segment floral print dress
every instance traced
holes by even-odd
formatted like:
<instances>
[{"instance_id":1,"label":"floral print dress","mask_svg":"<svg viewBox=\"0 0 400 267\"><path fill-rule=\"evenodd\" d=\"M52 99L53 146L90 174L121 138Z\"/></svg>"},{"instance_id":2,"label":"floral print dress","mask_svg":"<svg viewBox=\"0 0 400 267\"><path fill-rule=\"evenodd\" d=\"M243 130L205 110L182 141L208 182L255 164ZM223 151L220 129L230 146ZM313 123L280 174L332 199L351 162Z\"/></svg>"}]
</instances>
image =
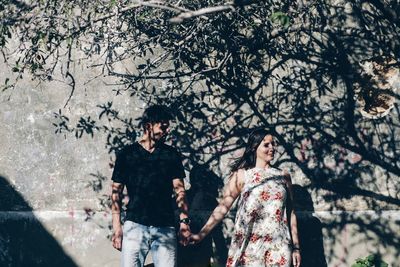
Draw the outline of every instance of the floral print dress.
<instances>
[{"instance_id":1,"label":"floral print dress","mask_svg":"<svg viewBox=\"0 0 400 267\"><path fill-rule=\"evenodd\" d=\"M244 177L244 186L240 196L233 234L231 244L228 255L227 267L240 266L252 267L271 266L291 266L291 239L286 216L286 202L287 194L285 178L283 172L277 169L271 167L266 169L256 167L251 169L245 170Z\"/></svg>"}]
</instances>

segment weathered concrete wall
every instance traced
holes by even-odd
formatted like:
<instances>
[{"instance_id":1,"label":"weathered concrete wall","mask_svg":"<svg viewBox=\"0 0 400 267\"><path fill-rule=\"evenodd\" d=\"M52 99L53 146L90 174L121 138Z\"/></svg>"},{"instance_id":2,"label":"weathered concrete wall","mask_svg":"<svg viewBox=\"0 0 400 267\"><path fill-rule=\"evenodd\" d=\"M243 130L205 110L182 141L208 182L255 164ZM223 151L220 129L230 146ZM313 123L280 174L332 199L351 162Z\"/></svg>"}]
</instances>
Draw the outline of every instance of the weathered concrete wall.
<instances>
[{"instance_id":1,"label":"weathered concrete wall","mask_svg":"<svg viewBox=\"0 0 400 267\"><path fill-rule=\"evenodd\" d=\"M106 145L106 134L100 131L92 136L86 135L78 139L71 134L54 134L54 114L61 108L73 123L83 116L99 117L97 105L110 101L120 111L119 116L136 118L142 110L143 105L140 101L126 95L116 96L105 83L112 81L99 77L87 84L88 77L96 77L96 72L87 69L81 65L77 65L74 72L77 89L67 107L63 108L71 88L65 84L56 81L39 83L31 81L27 75L13 89L0 94L0 185L0 261L2 266L118 266L119 252L113 249L108 238L111 233L109 228L110 214L103 202L109 193L110 176L112 171L113 154L109 154ZM350 266L357 257L364 257L372 253L380 252L385 260L395 266L399 266L397 259L399 253L398 249L400 212L396 200L395 186L390 183L398 183L398 177L380 175L379 168L375 172L378 183L371 186L371 190L394 196L389 204L382 202L380 211L367 200L350 197L339 202L326 200L326 192L315 190L308 197L311 203L305 203L300 210L300 234L303 242L304 266L324 266L324 261L329 266ZM292 166L294 184L306 185L307 181L303 174ZM225 221L224 232L228 242L233 213ZM0 68L3 78L11 75L7 67L3 65ZM93 188L101 183L102 187ZM366 177L364 183L369 183ZM343 211L331 211L337 209Z\"/></svg>"},{"instance_id":2,"label":"weathered concrete wall","mask_svg":"<svg viewBox=\"0 0 400 267\"><path fill-rule=\"evenodd\" d=\"M79 141L73 134L59 135L54 133L55 128L52 124L55 112L65 104L71 88L60 82L51 82L38 85L27 78L20 81L15 89L1 94L0 172L1 178L0 214L1 234L0 238L1 249L0 258L1 266L26 266L35 261L40 266L118 266L119 252L113 249L108 238L109 234L110 213L101 204L100 199L106 199L103 195L109 193L109 180L104 181L104 188L94 192L91 182L95 183L96 178L90 174L102 173L109 178L111 173L109 153L105 146L105 136L100 133L92 137L84 135ZM134 99L121 97L116 100L100 78L86 86L82 84L87 77L96 73L76 68L75 73L78 87L68 106L63 110L72 121L84 115L98 116L97 104L114 100L114 104L121 107L121 116L136 117L135 109L137 104ZM1 68L2 78L11 75L3 64ZM61 264L54 264L56 257ZM59 249L52 249L56 244ZM62 261L63 256L69 260Z\"/></svg>"}]
</instances>

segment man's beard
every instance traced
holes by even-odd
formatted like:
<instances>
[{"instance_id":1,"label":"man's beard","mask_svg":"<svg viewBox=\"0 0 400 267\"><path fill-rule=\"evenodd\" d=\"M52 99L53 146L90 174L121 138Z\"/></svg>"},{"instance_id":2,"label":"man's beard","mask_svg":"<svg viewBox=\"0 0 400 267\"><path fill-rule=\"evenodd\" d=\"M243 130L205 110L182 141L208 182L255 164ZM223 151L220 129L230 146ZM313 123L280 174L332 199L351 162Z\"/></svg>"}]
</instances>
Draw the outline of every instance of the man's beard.
<instances>
[{"instance_id":1,"label":"man's beard","mask_svg":"<svg viewBox=\"0 0 400 267\"><path fill-rule=\"evenodd\" d=\"M164 135L160 134L154 134L153 138L156 143L164 143L166 140L167 136L165 133Z\"/></svg>"}]
</instances>

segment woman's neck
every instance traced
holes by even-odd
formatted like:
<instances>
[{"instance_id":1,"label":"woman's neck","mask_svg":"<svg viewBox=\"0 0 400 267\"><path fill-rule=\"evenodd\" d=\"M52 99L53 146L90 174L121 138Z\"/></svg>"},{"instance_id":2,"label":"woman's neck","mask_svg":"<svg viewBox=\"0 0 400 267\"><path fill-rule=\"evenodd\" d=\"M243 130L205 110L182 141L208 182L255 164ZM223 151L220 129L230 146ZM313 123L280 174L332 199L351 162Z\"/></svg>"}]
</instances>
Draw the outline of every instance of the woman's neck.
<instances>
[{"instance_id":1,"label":"woman's neck","mask_svg":"<svg viewBox=\"0 0 400 267\"><path fill-rule=\"evenodd\" d=\"M256 162L255 167L260 168L266 169L270 168L270 162L269 162L262 160L257 159Z\"/></svg>"}]
</instances>

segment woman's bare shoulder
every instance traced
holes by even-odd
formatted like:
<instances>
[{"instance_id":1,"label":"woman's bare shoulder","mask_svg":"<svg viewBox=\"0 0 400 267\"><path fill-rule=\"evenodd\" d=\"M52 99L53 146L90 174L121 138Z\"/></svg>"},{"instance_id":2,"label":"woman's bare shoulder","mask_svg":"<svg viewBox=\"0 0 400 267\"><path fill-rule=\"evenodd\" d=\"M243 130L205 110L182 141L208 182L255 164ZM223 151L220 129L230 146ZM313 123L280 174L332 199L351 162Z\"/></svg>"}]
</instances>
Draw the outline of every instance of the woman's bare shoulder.
<instances>
[{"instance_id":1,"label":"woman's bare shoulder","mask_svg":"<svg viewBox=\"0 0 400 267\"><path fill-rule=\"evenodd\" d=\"M289 185L293 184L292 183L291 177L290 173L286 170L282 170L282 174L284 178L286 183Z\"/></svg>"},{"instance_id":2,"label":"woman's bare shoulder","mask_svg":"<svg viewBox=\"0 0 400 267\"><path fill-rule=\"evenodd\" d=\"M245 169L238 169L236 172L238 183L238 184L243 185L245 181Z\"/></svg>"},{"instance_id":3,"label":"woman's bare shoulder","mask_svg":"<svg viewBox=\"0 0 400 267\"><path fill-rule=\"evenodd\" d=\"M242 169L238 169L237 172L238 175L242 175L243 177L245 170L246 169L240 168Z\"/></svg>"},{"instance_id":4,"label":"woman's bare shoulder","mask_svg":"<svg viewBox=\"0 0 400 267\"><path fill-rule=\"evenodd\" d=\"M285 177L289 177L290 179L291 174L290 176L290 172L284 169L283 171L282 169L282 173Z\"/></svg>"}]
</instances>

